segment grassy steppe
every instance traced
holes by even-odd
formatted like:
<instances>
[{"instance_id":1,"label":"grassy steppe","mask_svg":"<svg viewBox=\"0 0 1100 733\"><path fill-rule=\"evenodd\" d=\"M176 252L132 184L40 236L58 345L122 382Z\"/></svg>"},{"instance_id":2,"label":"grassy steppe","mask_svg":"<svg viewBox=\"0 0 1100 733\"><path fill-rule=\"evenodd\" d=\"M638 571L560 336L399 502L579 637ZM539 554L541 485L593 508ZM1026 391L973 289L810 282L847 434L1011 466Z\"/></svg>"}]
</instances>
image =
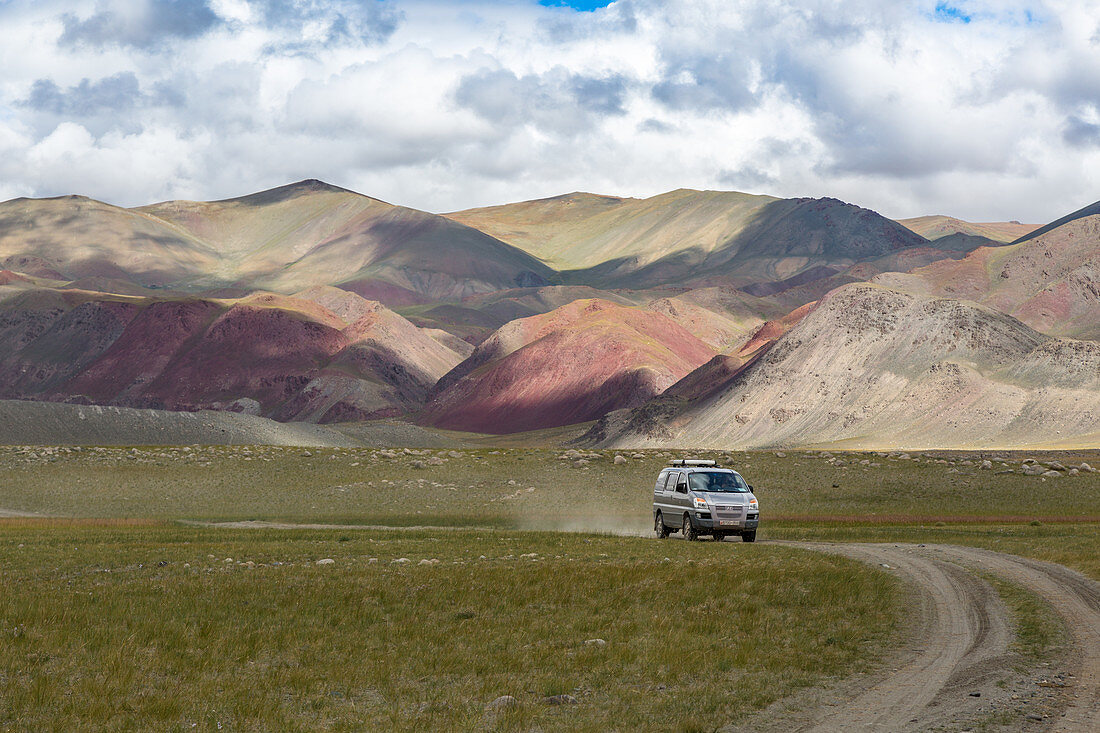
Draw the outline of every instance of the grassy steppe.
<instances>
[{"instance_id":1,"label":"grassy steppe","mask_svg":"<svg viewBox=\"0 0 1100 733\"><path fill-rule=\"evenodd\" d=\"M164 526L106 527L51 526L23 521L0 529L0 728L15 730L139 729L206 730L384 729L711 730L823 676L849 673L872 663L896 627L901 595L890 577L843 559L784 548L538 532L458 531L365 532L238 530ZM517 707L487 713L485 705L503 694L516 697ZM544 698L572 694L578 704L551 705Z\"/></svg>"},{"instance_id":2,"label":"grassy steppe","mask_svg":"<svg viewBox=\"0 0 1100 733\"><path fill-rule=\"evenodd\" d=\"M692 454L650 451L628 453L625 465L613 463L614 451L584 452L588 458L561 459L562 451L521 449L404 452L366 449L295 449L272 447L210 447L202 448L119 448L83 449L0 448L0 509L31 511L60 516L227 520L251 519L348 523L480 525L526 528L570 528L644 531L649 528L653 481L668 457ZM1100 520L1100 472L1053 479L995 472L1019 467L1026 454L1005 455L988 471L975 466L984 454L916 454L909 460L873 454L838 454L835 464L815 453L709 453L741 471L760 496L763 520L800 519L812 523L1013 522ZM1068 465L1089 461L1100 468L1100 452L1034 454L1041 460L1056 460Z\"/></svg>"},{"instance_id":3,"label":"grassy steppe","mask_svg":"<svg viewBox=\"0 0 1100 733\"><path fill-rule=\"evenodd\" d=\"M769 544L659 542L649 537L651 483L672 452L599 453L514 448L449 451L313 450L261 447L94 449L0 448L0 510L36 512L53 517L0 519L0 729L356 730L365 729L712 730L799 688L874 666L901 637L907 594L886 574L840 558ZM995 471L1016 468L1028 454L1004 454L986 471L972 454L879 455L757 452L719 455L757 487L762 506L761 538L970 544L1059 562L1100 578L1100 473L1045 479ZM1048 616L1021 588L1001 589L1021 621L1021 644L1037 657L1052 643L1040 633ZM241 520L388 525L407 529L239 529L178 525L178 519L206 522ZM1040 460L1100 465L1096 452L1033 455ZM504 694L517 698L516 707L487 712L486 704ZM548 705L553 695L572 695L578 704Z\"/></svg>"}]
</instances>

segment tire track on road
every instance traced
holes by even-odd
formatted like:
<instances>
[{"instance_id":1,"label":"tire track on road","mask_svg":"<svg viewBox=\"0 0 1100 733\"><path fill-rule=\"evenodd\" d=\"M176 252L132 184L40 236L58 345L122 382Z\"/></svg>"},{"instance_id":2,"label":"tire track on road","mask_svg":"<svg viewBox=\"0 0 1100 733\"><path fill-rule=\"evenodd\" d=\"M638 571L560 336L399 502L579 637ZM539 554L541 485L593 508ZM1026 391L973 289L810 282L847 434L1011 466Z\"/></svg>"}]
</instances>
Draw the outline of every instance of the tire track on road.
<instances>
[{"instance_id":1,"label":"tire track on road","mask_svg":"<svg viewBox=\"0 0 1100 733\"><path fill-rule=\"evenodd\" d=\"M923 730L977 708L981 700L958 688L963 680L976 682L984 676L982 667L991 661L1005 658L1012 639L1006 613L996 593L988 583L949 562L913 552L913 548L877 545L828 545L798 544L807 549L836 553L867 563L886 567L919 589L921 601L919 638L922 647L911 660L887 678L872 686L805 728L817 732L848 730L881 731ZM948 700L947 690L954 691Z\"/></svg>"},{"instance_id":2,"label":"tire track on road","mask_svg":"<svg viewBox=\"0 0 1100 733\"><path fill-rule=\"evenodd\" d=\"M944 557L990 572L1028 589L1046 600L1063 619L1073 639L1077 660L1073 693L1067 708L1051 729L1059 733L1100 732L1100 583L1060 565L979 549L954 546L932 546L930 550Z\"/></svg>"},{"instance_id":3,"label":"tire track on road","mask_svg":"<svg viewBox=\"0 0 1100 733\"><path fill-rule=\"evenodd\" d=\"M976 548L948 545L782 542L777 544L836 554L886 568L913 588L914 644L910 651L897 651L892 671L847 680L829 689L810 689L752 717L744 726L732 726L726 730L815 731L893 731L966 730L995 712L1017 715L1013 729L1085 733L1100 732L1100 583L1062 566ZM1020 677L1018 656L1010 650L1014 638L1008 613L995 590L980 574L996 576L1026 589L1046 601L1063 620L1074 643L1068 696L1048 690L1050 697L1042 702L1064 708L1062 714L1043 719L1025 706L1037 683Z\"/></svg>"},{"instance_id":4,"label":"tire track on road","mask_svg":"<svg viewBox=\"0 0 1100 733\"><path fill-rule=\"evenodd\" d=\"M0 508L0 518L32 518L37 517L42 518L48 516L39 513L16 510L12 510Z\"/></svg>"}]
</instances>

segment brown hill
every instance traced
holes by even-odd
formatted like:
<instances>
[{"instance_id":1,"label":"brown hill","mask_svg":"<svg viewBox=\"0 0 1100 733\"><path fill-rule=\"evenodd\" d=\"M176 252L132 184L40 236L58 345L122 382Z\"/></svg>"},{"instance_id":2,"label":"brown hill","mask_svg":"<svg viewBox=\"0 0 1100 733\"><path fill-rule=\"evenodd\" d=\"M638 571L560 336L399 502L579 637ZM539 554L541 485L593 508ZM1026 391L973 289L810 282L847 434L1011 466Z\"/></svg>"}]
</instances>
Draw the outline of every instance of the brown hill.
<instances>
[{"instance_id":1,"label":"brown hill","mask_svg":"<svg viewBox=\"0 0 1100 733\"><path fill-rule=\"evenodd\" d=\"M978 249L959 261L943 261L913 270L909 275L889 274L875 278L875 282L921 294L972 300L1008 313L1044 333L1100 340L1100 213L1081 217L1069 218L1067 222L1036 236L1012 245Z\"/></svg>"},{"instance_id":2,"label":"brown hill","mask_svg":"<svg viewBox=\"0 0 1100 733\"><path fill-rule=\"evenodd\" d=\"M32 278L20 273L14 272L3 268L0 272L0 286L33 284Z\"/></svg>"},{"instance_id":3,"label":"brown hill","mask_svg":"<svg viewBox=\"0 0 1100 733\"><path fill-rule=\"evenodd\" d=\"M624 305L634 305L645 298L628 297L634 294L621 294L610 291L603 291L587 286L567 286L560 285L535 288L521 288L505 290L499 292L472 296L463 299L461 305L465 308L475 309L484 314L498 320L500 325L515 319L546 313L578 300L600 298Z\"/></svg>"},{"instance_id":4,"label":"brown hill","mask_svg":"<svg viewBox=\"0 0 1100 733\"><path fill-rule=\"evenodd\" d=\"M606 288L644 289L677 284L699 287L711 285L742 286L787 279L828 266L841 269L859 261L902 249L926 245L925 239L874 212L831 199L781 199L730 192L678 190L643 200L579 194L454 213L450 217L479 228L542 258L568 273L568 281Z\"/></svg>"},{"instance_id":5,"label":"brown hill","mask_svg":"<svg viewBox=\"0 0 1100 733\"><path fill-rule=\"evenodd\" d=\"M624 294L600 290L586 286L555 286L512 288L495 292L467 296L457 303L451 303L405 307L398 310L418 327L444 330L476 345L492 334L496 329L513 320L546 313L576 300L601 298L625 305L638 304L647 300L644 295Z\"/></svg>"},{"instance_id":6,"label":"brown hill","mask_svg":"<svg viewBox=\"0 0 1100 733\"><path fill-rule=\"evenodd\" d=\"M351 295L316 290L298 298L263 293L236 300L141 298L73 290L32 289L0 302L0 381L2 397L189 410L209 408L251 412L284 420L330 421L400 414L419 407L438 378L461 360L460 356L379 304ZM315 301L319 300L337 305L341 316Z\"/></svg>"},{"instance_id":7,"label":"brown hill","mask_svg":"<svg viewBox=\"0 0 1100 733\"><path fill-rule=\"evenodd\" d=\"M21 275L48 281L64 282L70 279L52 268L49 262L40 257L27 254L18 254L0 258L0 266L12 271L16 271Z\"/></svg>"},{"instance_id":8,"label":"brown hill","mask_svg":"<svg viewBox=\"0 0 1100 733\"><path fill-rule=\"evenodd\" d=\"M831 293L796 326L719 391L692 402L664 397L637 411L609 416L591 435L613 446L671 445L704 448L829 445L854 448L1013 447L1063 444L1096 431L1096 415L1100 413L1100 344L1052 338L994 310L962 301L921 296L869 284L850 284Z\"/></svg>"},{"instance_id":9,"label":"brown hill","mask_svg":"<svg viewBox=\"0 0 1100 733\"><path fill-rule=\"evenodd\" d=\"M680 294L656 299L645 305L645 309L660 313L681 326L716 351L725 351L741 345L763 324L766 319L779 317L783 313L782 309L771 301L749 295L741 291L728 288L711 287L690 290Z\"/></svg>"},{"instance_id":10,"label":"brown hill","mask_svg":"<svg viewBox=\"0 0 1100 733\"><path fill-rule=\"evenodd\" d=\"M0 257L11 267L28 273L68 280L91 277L113 278L148 285L162 286L202 274L216 268L220 260L219 252L208 243L169 223L142 212L113 206L81 196L66 196L46 199L20 198L0 203Z\"/></svg>"},{"instance_id":11,"label":"brown hill","mask_svg":"<svg viewBox=\"0 0 1100 733\"><path fill-rule=\"evenodd\" d=\"M959 234L984 238L995 242L1008 243L1025 236L1039 228L1039 225L1016 222L988 222L974 223L943 215L934 215L897 220L897 222L925 238L933 241Z\"/></svg>"},{"instance_id":12,"label":"brown hill","mask_svg":"<svg viewBox=\"0 0 1100 733\"><path fill-rule=\"evenodd\" d=\"M436 427L501 434L572 424L598 418L610 410L640 405L707 360L714 353L702 342L661 314L599 300L580 300L546 314L513 321L482 342L471 356L440 382L437 394L422 414L423 421Z\"/></svg>"},{"instance_id":13,"label":"brown hill","mask_svg":"<svg viewBox=\"0 0 1100 733\"><path fill-rule=\"evenodd\" d=\"M808 303L781 317L764 323L734 348L717 355L705 364L691 372L663 393L674 401L694 401L706 398L722 391L750 365L766 353L772 344L800 322L817 306L816 302Z\"/></svg>"},{"instance_id":14,"label":"brown hill","mask_svg":"<svg viewBox=\"0 0 1100 733\"><path fill-rule=\"evenodd\" d=\"M459 298L474 293L548 284L557 275L542 262L481 232L442 217L398 206L316 181L306 181L239 198L212 202L171 201L135 209L124 209L75 195L50 199L17 199L0 204L0 258L7 267L43 276L82 281L85 287L108 281L197 292L236 286L245 290L266 289L287 293L317 285L339 284L362 295L382 297L395 304Z\"/></svg>"},{"instance_id":15,"label":"brown hill","mask_svg":"<svg viewBox=\"0 0 1100 733\"><path fill-rule=\"evenodd\" d=\"M692 247L709 252L719 247L744 227L753 213L766 204L778 200L773 197L727 192L680 189L646 199L623 198L585 193L575 193L544 199L469 210L445 215L450 218L476 228L535 255L561 269L589 268L616 259L629 259L642 266Z\"/></svg>"},{"instance_id":16,"label":"brown hill","mask_svg":"<svg viewBox=\"0 0 1100 733\"><path fill-rule=\"evenodd\" d=\"M777 308L784 310L792 310L817 300L833 289L850 283L870 281L882 273L902 273L937 262L961 259L967 252L947 250L929 246L907 248L864 260L843 269L820 267L786 280L746 287L747 292L757 293Z\"/></svg>"},{"instance_id":17,"label":"brown hill","mask_svg":"<svg viewBox=\"0 0 1100 733\"><path fill-rule=\"evenodd\" d=\"M660 282L680 282L700 286L724 283L738 285L786 280L805 274L807 283L831 270L847 267L858 262L909 248L924 247L924 239L872 211L831 199L787 199L769 203L759 209L743 229L717 249L707 253L697 249L686 250L632 271L627 263L609 263L596 269L604 282L622 287L651 286Z\"/></svg>"},{"instance_id":18,"label":"brown hill","mask_svg":"<svg viewBox=\"0 0 1100 733\"><path fill-rule=\"evenodd\" d=\"M479 231L432 214L390 204L337 187L311 180L235 199L211 202L174 201L143 207L141 211L171 223L217 245L234 277L252 286L288 292L320 284L338 285L367 297L378 296L396 303L459 298L466 295L518 286L547 284L556 274L538 260Z\"/></svg>"},{"instance_id":19,"label":"brown hill","mask_svg":"<svg viewBox=\"0 0 1100 733\"><path fill-rule=\"evenodd\" d=\"M1013 243L1018 243L1041 236L1064 225L1083 218L1100 215L1100 202L1095 202L1043 226L1034 229L1015 240Z\"/></svg>"}]
</instances>

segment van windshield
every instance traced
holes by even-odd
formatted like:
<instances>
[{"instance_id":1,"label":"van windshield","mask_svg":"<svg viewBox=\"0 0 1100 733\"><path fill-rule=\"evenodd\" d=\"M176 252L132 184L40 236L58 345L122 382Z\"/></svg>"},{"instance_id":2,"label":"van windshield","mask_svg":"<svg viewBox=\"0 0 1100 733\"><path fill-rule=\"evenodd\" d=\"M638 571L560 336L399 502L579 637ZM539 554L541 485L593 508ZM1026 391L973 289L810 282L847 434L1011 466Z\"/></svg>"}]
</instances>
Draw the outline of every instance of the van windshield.
<instances>
[{"instance_id":1,"label":"van windshield","mask_svg":"<svg viewBox=\"0 0 1100 733\"><path fill-rule=\"evenodd\" d=\"M724 492L747 493L749 489L745 481L740 475L730 472L692 472L689 476L690 488L695 491Z\"/></svg>"}]
</instances>

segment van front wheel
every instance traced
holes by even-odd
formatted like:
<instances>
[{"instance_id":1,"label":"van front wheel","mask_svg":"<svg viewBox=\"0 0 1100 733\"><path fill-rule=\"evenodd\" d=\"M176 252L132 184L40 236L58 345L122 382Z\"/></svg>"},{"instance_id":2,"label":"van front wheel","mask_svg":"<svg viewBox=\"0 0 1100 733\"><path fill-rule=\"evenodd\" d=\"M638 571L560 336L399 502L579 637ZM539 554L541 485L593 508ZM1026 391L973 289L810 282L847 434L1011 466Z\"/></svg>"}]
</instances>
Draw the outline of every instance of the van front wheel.
<instances>
[{"instance_id":1,"label":"van front wheel","mask_svg":"<svg viewBox=\"0 0 1100 733\"><path fill-rule=\"evenodd\" d=\"M684 538L690 541L695 541L698 539L698 535L692 524L689 516L685 513L683 521L682 531Z\"/></svg>"},{"instance_id":2,"label":"van front wheel","mask_svg":"<svg viewBox=\"0 0 1100 733\"><path fill-rule=\"evenodd\" d=\"M756 530L742 533L741 537L743 542L755 542L756 538Z\"/></svg>"}]
</instances>

